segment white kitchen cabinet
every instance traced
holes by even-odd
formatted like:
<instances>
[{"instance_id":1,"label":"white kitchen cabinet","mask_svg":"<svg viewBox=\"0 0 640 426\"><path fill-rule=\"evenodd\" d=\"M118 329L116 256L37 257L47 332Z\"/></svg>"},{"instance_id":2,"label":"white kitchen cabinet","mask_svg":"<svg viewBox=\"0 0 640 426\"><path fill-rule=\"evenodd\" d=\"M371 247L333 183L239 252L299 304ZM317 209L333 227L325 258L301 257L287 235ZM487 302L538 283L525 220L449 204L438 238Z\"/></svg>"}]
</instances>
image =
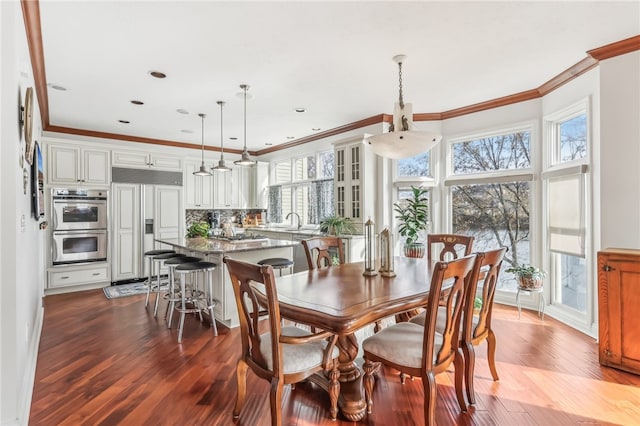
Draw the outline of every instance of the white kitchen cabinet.
<instances>
[{"instance_id":1,"label":"white kitchen cabinet","mask_svg":"<svg viewBox=\"0 0 640 426\"><path fill-rule=\"evenodd\" d=\"M334 148L335 154L335 164L334 191L336 215L351 219L359 234L364 231L364 223L368 217L374 217L375 179L375 169L376 165L375 156L368 148L361 137L357 139L336 144Z\"/></svg>"},{"instance_id":2,"label":"white kitchen cabinet","mask_svg":"<svg viewBox=\"0 0 640 426\"><path fill-rule=\"evenodd\" d=\"M218 209L228 209L243 208L240 200L245 198L240 196L246 192L243 189L243 176L246 172L239 167L231 167L231 171L214 173L213 208Z\"/></svg>"},{"instance_id":3,"label":"white kitchen cabinet","mask_svg":"<svg viewBox=\"0 0 640 426\"><path fill-rule=\"evenodd\" d=\"M185 161L184 178L183 180L184 186L185 208L190 209L209 209L213 208L213 176L199 176L192 174L200 169L201 161L189 161Z\"/></svg>"},{"instance_id":4,"label":"white kitchen cabinet","mask_svg":"<svg viewBox=\"0 0 640 426\"><path fill-rule=\"evenodd\" d=\"M269 164L266 162L259 162L255 167L247 168L249 170L248 181L246 187L249 198L247 208L265 210L268 208L268 196Z\"/></svg>"},{"instance_id":5,"label":"white kitchen cabinet","mask_svg":"<svg viewBox=\"0 0 640 426\"><path fill-rule=\"evenodd\" d=\"M111 176L111 170L109 162L109 151L105 150L85 148L76 145L67 144L63 145L49 145L48 154L48 168L47 183L53 185L95 185L104 186L110 184Z\"/></svg>"},{"instance_id":6,"label":"white kitchen cabinet","mask_svg":"<svg viewBox=\"0 0 640 426\"><path fill-rule=\"evenodd\" d=\"M100 283L110 284L109 264L105 262L99 262L85 265L71 266L58 266L50 269L48 273L48 284L47 288L50 289Z\"/></svg>"},{"instance_id":7,"label":"white kitchen cabinet","mask_svg":"<svg viewBox=\"0 0 640 426\"><path fill-rule=\"evenodd\" d=\"M118 151L114 150L112 153L112 166L117 167L151 169L183 172L183 162L182 158L178 156L174 156L135 151Z\"/></svg>"}]
</instances>

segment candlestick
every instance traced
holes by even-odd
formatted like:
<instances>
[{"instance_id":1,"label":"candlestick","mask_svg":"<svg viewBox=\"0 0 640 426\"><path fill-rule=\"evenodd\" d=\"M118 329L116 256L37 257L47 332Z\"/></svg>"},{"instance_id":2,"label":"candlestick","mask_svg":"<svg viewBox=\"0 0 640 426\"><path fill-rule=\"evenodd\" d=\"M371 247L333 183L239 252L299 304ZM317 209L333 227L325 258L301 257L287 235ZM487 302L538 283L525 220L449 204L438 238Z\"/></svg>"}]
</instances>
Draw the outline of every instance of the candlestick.
<instances>
[{"instance_id":1,"label":"candlestick","mask_svg":"<svg viewBox=\"0 0 640 426\"><path fill-rule=\"evenodd\" d=\"M380 259L381 265L379 271L382 276L388 277L392 277L396 276L394 269L393 242L393 236L389 230L386 226L380 234Z\"/></svg>"},{"instance_id":2,"label":"candlestick","mask_svg":"<svg viewBox=\"0 0 640 426\"><path fill-rule=\"evenodd\" d=\"M364 276L373 276L377 275L377 271L375 269L375 243L374 224L369 217L365 225L365 254L364 259L365 265L365 269L363 273Z\"/></svg>"}]
</instances>

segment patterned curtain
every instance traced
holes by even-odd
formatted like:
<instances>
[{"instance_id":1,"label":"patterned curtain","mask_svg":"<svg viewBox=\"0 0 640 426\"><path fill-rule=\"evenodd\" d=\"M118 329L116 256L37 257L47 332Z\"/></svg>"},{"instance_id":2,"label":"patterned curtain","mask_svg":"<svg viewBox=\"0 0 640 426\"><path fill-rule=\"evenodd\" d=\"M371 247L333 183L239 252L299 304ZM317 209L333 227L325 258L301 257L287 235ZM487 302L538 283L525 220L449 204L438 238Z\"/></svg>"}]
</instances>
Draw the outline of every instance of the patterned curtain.
<instances>
[{"instance_id":1,"label":"patterned curtain","mask_svg":"<svg viewBox=\"0 0 640 426\"><path fill-rule=\"evenodd\" d=\"M268 221L270 223L279 223L283 222L281 202L282 198L282 188L279 184L278 186L269 186L269 195L268 202L269 200Z\"/></svg>"},{"instance_id":2,"label":"patterned curtain","mask_svg":"<svg viewBox=\"0 0 640 426\"><path fill-rule=\"evenodd\" d=\"M315 224L319 224L321 220L328 216L334 215L333 201L334 191L333 179L316 180L312 184L309 193L310 200L309 201L309 223Z\"/></svg>"}]
</instances>

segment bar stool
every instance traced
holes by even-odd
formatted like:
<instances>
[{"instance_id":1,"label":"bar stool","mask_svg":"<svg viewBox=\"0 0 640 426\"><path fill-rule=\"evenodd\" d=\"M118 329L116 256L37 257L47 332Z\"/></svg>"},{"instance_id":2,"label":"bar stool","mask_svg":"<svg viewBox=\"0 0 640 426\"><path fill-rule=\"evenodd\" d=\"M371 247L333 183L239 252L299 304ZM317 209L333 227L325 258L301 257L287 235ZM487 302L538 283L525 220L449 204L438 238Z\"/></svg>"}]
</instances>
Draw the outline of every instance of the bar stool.
<instances>
[{"instance_id":1,"label":"bar stool","mask_svg":"<svg viewBox=\"0 0 640 426\"><path fill-rule=\"evenodd\" d=\"M213 298L213 272L217 266L215 263L204 261L193 263L186 263L178 265L175 269L175 273L180 277L181 299L181 303L174 308L180 313L180 317L178 335L178 343L181 343L185 317L187 313L198 313L202 322L202 312L208 312L210 316L213 332L216 337L218 334L214 311L215 306L220 303L217 299ZM197 278L192 289L187 292L186 285L186 274L201 272L206 276L206 290L200 290Z\"/></svg>"},{"instance_id":2,"label":"bar stool","mask_svg":"<svg viewBox=\"0 0 640 426\"><path fill-rule=\"evenodd\" d=\"M144 255L148 261L148 275L146 283L147 287L148 285L148 290L151 288L152 284L153 269L152 260L153 256L156 256L162 254L175 253L175 250L159 249L157 250L151 250L144 253ZM145 309L148 305L150 292L148 291L145 302Z\"/></svg>"},{"instance_id":3,"label":"bar stool","mask_svg":"<svg viewBox=\"0 0 640 426\"><path fill-rule=\"evenodd\" d=\"M258 261L257 263L260 265L270 265L274 270L278 270L280 277L282 274L282 269L286 268L290 268L293 270L294 261L290 259L284 258L269 258Z\"/></svg>"},{"instance_id":4,"label":"bar stool","mask_svg":"<svg viewBox=\"0 0 640 426\"><path fill-rule=\"evenodd\" d=\"M180 256L167 259L164 263L168 270L168 274L169 286L167 291L165 294L165 298L167 301L167 305L165 313L165 317L167 320L167 325L170 329L172 325L173 310L175 309L175 303L181 301L181 293L175 287L175 269L178 265L186 263L195 263L203 260L202 258L193 256Z\"/></svg>"},{"instance_id":5,"label":"bar stool","mask_svg":"<svg viewBox=\"0 0 640 426\"><path fill-rule=\"evenodd\" d=\"M155 284L153 287L155 290L156 294L154 306L154 317L156 317L159 303L159 298L161 287L161 282L160 275L162 263L168 259L178 257L186 257L185 254L178 253L172 252L174 253L168 253L156 255L151 257L151 259L154 264L154 269L157 264L156 286ZM148 301L150 293L152 290L152 286L147 287L147 301Z\"/></svg>"}]
</instances>

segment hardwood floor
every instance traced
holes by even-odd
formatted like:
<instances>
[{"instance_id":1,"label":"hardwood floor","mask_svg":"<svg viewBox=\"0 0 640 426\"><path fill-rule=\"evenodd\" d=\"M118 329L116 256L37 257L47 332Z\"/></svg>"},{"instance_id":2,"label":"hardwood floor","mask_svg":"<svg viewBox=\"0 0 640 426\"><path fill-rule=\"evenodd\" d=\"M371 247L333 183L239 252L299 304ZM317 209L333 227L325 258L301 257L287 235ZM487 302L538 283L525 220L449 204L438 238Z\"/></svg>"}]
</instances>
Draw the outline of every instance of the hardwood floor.
<instances>
[{"instance_id":1,"label":"hardwood floor","mask_svg":"<svg viewBox=\"0 0 640 426\"><path fill-rule=\"evenodd\" d=\"M143 307L144 295L107 300L101 290L45 297L45 310L29 425L248 425L270 425L268 383L249 372L247 402L239 420L234 422L231 415L235 398L235 363L239 353L239 330L220 327L220 336L214 337L208 324L200 324L193 315L187 319L182 344L177 344L176 329L167 329L162 313L157 320ZM594 340L547 317L542 323L533 312L524 311L520 321L515 308L496 305L493 319L498 342L496 359L500 381L493 382L486 362L486 346L477 347L475 383L477 404L464 413L459 413L453 386L453 372L438 375L437 422L441 425L548 425L597 424L636 425L640 422L640 376L600 366ZM365 425L421 425L423 392L419 378L401 385L396 371L384 370L376 381L373 412L359 423ZM308 383L284 389L283 412L286 425L341 425L354 424L343 419L333 423L328 416L329 400L325 392Z\"/></svg>"}]
</instances>

